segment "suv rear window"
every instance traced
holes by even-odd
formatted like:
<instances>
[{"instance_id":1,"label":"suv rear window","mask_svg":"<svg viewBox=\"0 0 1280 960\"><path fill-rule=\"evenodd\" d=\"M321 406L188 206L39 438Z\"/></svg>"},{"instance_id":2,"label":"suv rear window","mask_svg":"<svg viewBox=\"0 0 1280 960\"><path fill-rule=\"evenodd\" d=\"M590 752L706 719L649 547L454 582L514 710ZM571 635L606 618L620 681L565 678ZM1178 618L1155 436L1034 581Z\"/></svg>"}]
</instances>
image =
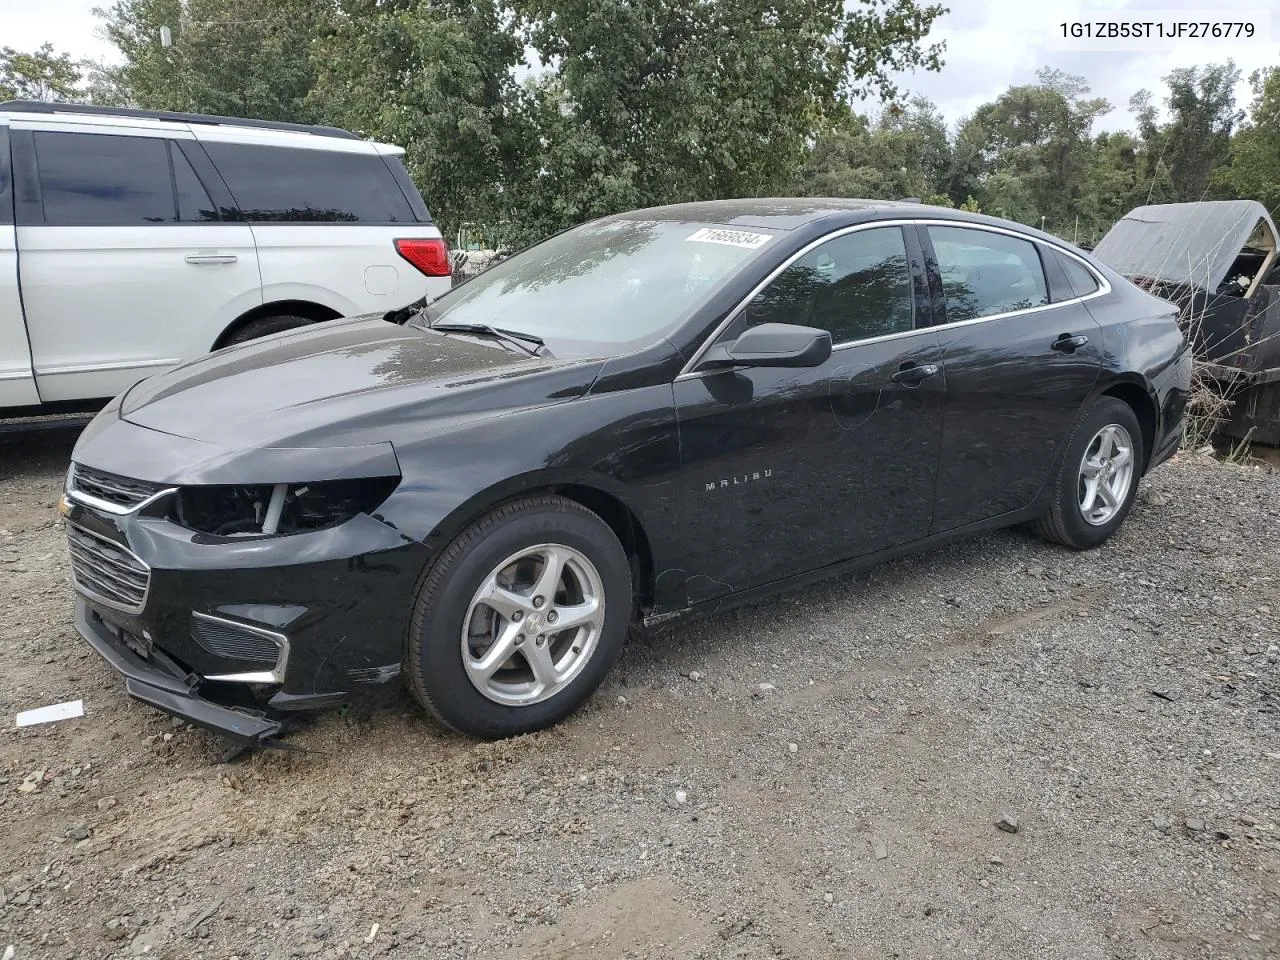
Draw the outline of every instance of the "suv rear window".
<instances>
[{"instance_id":1,"label":"suv rear window","mask_svg":"<svg viewBox=\"0 0 1280 960\"><path fill-rule=\"evenodd\" d=\"M218 169L247 221L311 223L321 222L382 223L416 222L413 210L382 158L377 154L205 141L203 146Z\"/></svg>"}]
</instances>

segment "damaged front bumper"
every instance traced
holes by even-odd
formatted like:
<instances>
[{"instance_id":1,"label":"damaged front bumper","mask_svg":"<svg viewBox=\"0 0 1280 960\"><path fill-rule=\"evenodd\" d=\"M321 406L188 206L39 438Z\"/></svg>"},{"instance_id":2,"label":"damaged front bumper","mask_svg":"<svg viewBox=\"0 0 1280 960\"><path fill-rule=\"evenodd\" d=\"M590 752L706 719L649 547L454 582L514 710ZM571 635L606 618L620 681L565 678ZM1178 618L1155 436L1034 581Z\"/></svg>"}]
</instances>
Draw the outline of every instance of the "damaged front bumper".
<instances>
[{"instance_id":1,"label":"damaged front bumper","mask_svg":"<svg viewBox=\"0 0 1280 960\"><path fill-rule=\"evenodd\" d=\"M238 538L206 535L175 522L167 501L183 483L173 472L148 462L142 478L163 489L132 506L107 503L80 488L77 470L62 503L76 593L75 625L82 638L123 677L129 696L244 745L260 745L278 736L298 712L337 705L365 688L397 678L417 579L430 554L427 546L364 512L336 525L287 535ZM102 432L117 450L145 449L152 432L118 420ZM98 443L74 453L75 462L107 460Z\"/></svg>"},{"instance_id":2,"label":"damaged front bumper","mask_svg":"<svg viewBox=\"0 0 1280 960\"><path fill-rule=\"evenodd\" d=\"M201 679L184 670L175 661L156 650L145 660L131 648L121 634L121 629L103 618L102 612L94 609L82 596L76 602L74 621L77 632L125 681L125 693L137 700L206 729L238 744L253 746L264 745L284 731L289 716L269 711L219 704L200 695Z\"/></svg>"}]
</instances>

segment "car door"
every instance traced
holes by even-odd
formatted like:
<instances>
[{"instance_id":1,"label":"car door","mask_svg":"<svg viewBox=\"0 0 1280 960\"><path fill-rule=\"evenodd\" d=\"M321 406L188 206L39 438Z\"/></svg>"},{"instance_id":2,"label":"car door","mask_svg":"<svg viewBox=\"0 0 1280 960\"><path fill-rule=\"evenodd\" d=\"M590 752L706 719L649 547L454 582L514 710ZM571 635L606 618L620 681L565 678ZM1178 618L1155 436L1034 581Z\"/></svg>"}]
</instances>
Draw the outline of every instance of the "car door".
<instances>
[{"instance_id":1,"label":"car door","mask_svg":"<svg viewBox=\"0 0 1280 960\"><path fill-rule=\"evenodd\" d=\"M179 124L159 124L154 128L61 124L55 129L41 127L34 121L14 121L15 154L20 148L35 174L26 185L20 182L16 208L21 282L36 382L45 402L111 397L145 377L210 351L220 332L262 300L256 252L250 228L218 204L188 158L195 141Z\"/></svg>"},{"instance_id":2,"label":"car door","mask_svg":"<svg viewBox=\"0 0 1280 960\"><path fill-rule=\"evenodd\" d=\"M36 391L18 284L18 264L15 229L13 222L13 198L8 126L0 122L0 409L39 404L39 395Z\"/></svg>"},{"instance_id":3,"label":"car door","mask_svg":"<svg viewBox=\"0 0 1280 960\"><path fill-rule=\"evenodd\" d=\"M1037 244L1012 232L983 227L935 224L920 228L933 278L946 309L937 331L948 382L938 475L938 497L932 532L941 533L1029 507L1048 480L1059 452L1101 370L1100 331L1081 298L1052 299Z\"/></svg>"},{"instance_id":4,"label":"car door","mask_svg":"<svg viewBox=\"0 0 1280 960\"><path fill-rule=\"evenodd\" d=\"M688 543L687 586L690 603L761 584L924 537L930 527L944 391L936 334L921 315L925 290L918 247L900 225L846 230L812 245L775 273L715 339L718 344L732 341L750 326L771 321L818 327L831 331L834 347L829 359L816 368L739 367L698 371L696 360L674 385L685 487L681 497Z\"/></svg>"}]
</instances>

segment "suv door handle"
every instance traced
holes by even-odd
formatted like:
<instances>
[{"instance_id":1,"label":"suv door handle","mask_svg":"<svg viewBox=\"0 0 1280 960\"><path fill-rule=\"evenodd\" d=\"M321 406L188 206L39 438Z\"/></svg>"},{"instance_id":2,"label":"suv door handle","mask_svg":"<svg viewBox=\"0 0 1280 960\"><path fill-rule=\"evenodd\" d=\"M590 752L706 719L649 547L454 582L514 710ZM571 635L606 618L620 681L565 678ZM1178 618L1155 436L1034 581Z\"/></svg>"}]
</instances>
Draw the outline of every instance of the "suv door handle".
<instances>
[{"instance_id":1,"label":"suv door handle","mask_svg":"<svg viewBox=\"0 0 1280 960\"><path fill-rule=\"evenodd\" d=\"M1088 336L1074 335L1063 333L1051 345L1051 349L1062 352L1070 353L1088 343Z\"/></svg>"},{"instance_id":2,"label":"suv door handle","mask_svg":"<svg viewBox=\"0 0 1280 960\"><path fill-rule=\"evenodd\" d=\"M939 373L940 365L931 363L917 364L911 361L906 361L900 365L898 369L891 377L891 381L910 387L917 387L925 380Z\"/></svg>"},{"instance_id":3,"label":"suv door handle","mask_svg":"<svg viewBox=\"0 0 1280 960\"><path fill-rule=\"evenodd\" d=\"M228 264L237 262L238 258L236 254L194 254L185 256L185 261L190 264L200 265L207 264Z\"/></svg>"}]
</instances>

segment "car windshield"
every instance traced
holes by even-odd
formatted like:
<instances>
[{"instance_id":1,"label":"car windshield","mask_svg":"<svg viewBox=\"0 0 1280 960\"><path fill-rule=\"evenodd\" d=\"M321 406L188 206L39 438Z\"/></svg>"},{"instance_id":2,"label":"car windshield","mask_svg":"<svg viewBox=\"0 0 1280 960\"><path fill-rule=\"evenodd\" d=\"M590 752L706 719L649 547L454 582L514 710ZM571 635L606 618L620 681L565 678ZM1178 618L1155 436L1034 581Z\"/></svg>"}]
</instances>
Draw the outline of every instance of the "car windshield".
<instances>
[{"instance_id":1,"label":"car windshield","mask_svg":"<svg viewBox=\"0 0 1280 960\"><path fill-rule=\"evenodd\" d=\"M540 337L557 357L615 355L653 343L687 319L732 276L773 241L776 234L756 228L740 229L705 223L616 219L590 223L567 231L494 266L430 305L426 317L428 324L483 324Z\"/></svg>"}]
</instances>

